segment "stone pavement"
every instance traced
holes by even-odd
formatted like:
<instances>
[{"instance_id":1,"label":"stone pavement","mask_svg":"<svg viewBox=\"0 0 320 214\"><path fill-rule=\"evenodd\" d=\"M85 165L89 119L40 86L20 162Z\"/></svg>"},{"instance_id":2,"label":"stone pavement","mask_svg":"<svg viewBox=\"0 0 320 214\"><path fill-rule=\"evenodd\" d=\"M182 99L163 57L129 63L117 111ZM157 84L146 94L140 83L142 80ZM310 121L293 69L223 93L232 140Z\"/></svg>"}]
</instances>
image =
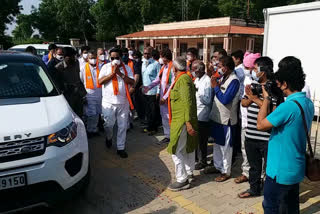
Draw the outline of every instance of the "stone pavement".
<instances>
[{"instance_id":1,"label":"stone pavement","mask_svg":"<svg viewBox=\"0 0 320 214\"><path fill-rule=\"evenodd\" d=\"M171 156L167 153L164 145L160 146L155 143L163 138L161 135L151 137L141 133L139 128L136 127L128 132L128 138L127 150L129 155L129 159L120 159L116 154L116 148L114 144L112 149L106 149L103 136L94 138L90 141L91 167L92 173L91 182L85 194L76 197L56 208L46 212L53 214L115 214L120 213L141 214L150 213L161 214L174 213L178 214L195 213L208 213L217 214L221 213L230 214L241 213L245 214L252 213L264 213L261 205L263 197L259 197L248 199L241 199L237 198L237 194L245 190L249 187L248 183L241 184L237 184L231 179L223 183L217 183L213 181L216 175L204 175L198 171L195 172L195 181L190 189L179 192L172 192L166 188L174 179L174 168ZM301 207L302 213L320 213L320 183L312 183L305 181L301 186ZM241 159L238 159L234 165L232 171L233 178L240 174L240 169Z\"/></svg>"}]
</instances>

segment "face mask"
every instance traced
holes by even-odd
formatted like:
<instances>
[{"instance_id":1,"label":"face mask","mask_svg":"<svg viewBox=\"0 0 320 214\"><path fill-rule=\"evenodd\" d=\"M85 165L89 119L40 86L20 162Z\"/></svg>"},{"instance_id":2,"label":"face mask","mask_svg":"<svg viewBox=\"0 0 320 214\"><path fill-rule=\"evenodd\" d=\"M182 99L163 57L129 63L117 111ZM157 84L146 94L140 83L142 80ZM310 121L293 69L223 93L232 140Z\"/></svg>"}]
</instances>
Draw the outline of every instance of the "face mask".
<instances>
[{"instance_id":1,"label":"face mask","mask_svg":"<svg viewBox=\"0 0 320 214\"><path fill-rule=\"evenodd\" d=\"M220 76L223 76L224 74L223 70L222 70L220 67L217 71Z\"/></svg>"},{"instance_id":2,"label":"face mask","mask_svg":"<svg viewBox=\"0 0 320 214\"><path fill-rule=\"evenodd\" d=\"M139 62L139 59L138 58L133 60L137 61L135 62Z\"/></svg>"},{"instance_id":3,"label":"face mask","mask_svg":"<svg viewBox=\"0 0 320 214\"><path fill-rule=\"evenodd\" d=\"M252 76L253 80L257 81L258 82L260 78L260 77L257 76L257 72L252 72ZM260 72L259 71L259 73L260 73Z\"/></svg>"},{"instance_id":4,"label":"face mask","mask_svg":"<svg viewBox=\"0 0 320 214\"><path fill-rule=\"evenodd\" d=\"M113 66L118 65L120 65L120 60L113 60L112 63Z\"/></svg>"},{"instance_id":5,"label":"face mask","mask_svg":"<svg viewBox=\"0 0 320 214\"><path fill-rule=\"evenodd\" d=\"M188 55L187 56L187 60L190 61L192 60L192 56Z\"/></svg>"},{"instance_id":6,"label":"face mask","mask_svg":"<svg viewBox=\"0 0 320 214\"><path fill-rule=\"evenodd\" d=\"M81 56L85 59L89 58L88 57L88 54L84 54Z\"/></svg>"},{"instance_id":7,"label":"face mask","mask_svg":"<svg viewBox=\"0 0 320 214\"><path fill-rule=\"evenodd\" d=\"M251 73L251 71L247 69L244 69L244 73L246 77L247 76L250 77L251 75L250 71Z\"/></svg>"},{"instance_id":8,"label":"face mask","mask_svg":"<svg viewBox=\"0 0 320 214\"><path fill-rule=\"evenodd\" d=\"M63 55L56 55L56 59L60 61L62 61L64 59Z\"/></svg>"},{"instance_id":9,"label":"face mask","mask_svg":"<svg viewBox=\"0 0 320 214\"><path fill-rule=\"evenodd\" d=\"M131 50L127 52L130 54L128 55L132 55L133 53L133 51Z\"/></svg>"},{"instance_id":10,"label":"face mask","mask_svg":"<svg viewBox=\"0 0 320 214\"><path fill-rule=\"evenodd\" d=\"M162 58L159 58L159 62L160 64L164 64L164 62Z\"/></svg>"},{"instance_id":11,"label":"face mask","mask_svg":"<svg viewBox=\"0 0 320 214\"><path fill-rule=\"evenodd\" d=\"M122 61L126 63L129 61L128 55L123 55L122 57Z\"/></svg>"},{"instance_id":12,"label":"face mask","mask_svg":"<svg viewBox=\"0 0 320 214\"><path fill-rule=\"evenodd\" d=\"M89 63L92 65L96 65L96 59L89 59Z\"/></svg>"},{"instance_id":13,"label":"face mask","mask_svg":"<svg viewBox=\"0 0 320 214\"><path fill-rule=\"evenodd\" d=\"M196 77L196 73L195 72L191 72L192 76L195 77Z\"/></svg>"},{"instance_id":14,"label":"face mask","mask_svg":"<svg viewBox=\"0 0 320 214\"><path fill-rule=\"evenodd\" d=\"M105 59L105 55L100 55L99 58L99 60L104 61Z\"/></svg>"}]
</instances>

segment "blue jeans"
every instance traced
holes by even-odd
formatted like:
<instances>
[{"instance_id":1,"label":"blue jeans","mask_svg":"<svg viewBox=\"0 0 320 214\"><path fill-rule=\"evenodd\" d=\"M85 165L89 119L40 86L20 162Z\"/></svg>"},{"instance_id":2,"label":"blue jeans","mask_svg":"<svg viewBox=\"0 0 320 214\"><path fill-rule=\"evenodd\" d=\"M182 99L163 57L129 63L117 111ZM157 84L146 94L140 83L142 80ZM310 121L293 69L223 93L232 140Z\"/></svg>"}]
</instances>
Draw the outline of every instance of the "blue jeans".
<instances>
[{"instance_id":1,"label":"blue jeans","mask_svg":"<svg viewBox=\"0 0 320 214\"><path fill-rule=\"evenodd\" d=\"M267 175L264 187L264 199L263 203L264 213L267 214L298 214L300 213L299 206L299 183L291 185L283 185L276 182L276 179L273 179Z\"/></svg>"}]
</instances>

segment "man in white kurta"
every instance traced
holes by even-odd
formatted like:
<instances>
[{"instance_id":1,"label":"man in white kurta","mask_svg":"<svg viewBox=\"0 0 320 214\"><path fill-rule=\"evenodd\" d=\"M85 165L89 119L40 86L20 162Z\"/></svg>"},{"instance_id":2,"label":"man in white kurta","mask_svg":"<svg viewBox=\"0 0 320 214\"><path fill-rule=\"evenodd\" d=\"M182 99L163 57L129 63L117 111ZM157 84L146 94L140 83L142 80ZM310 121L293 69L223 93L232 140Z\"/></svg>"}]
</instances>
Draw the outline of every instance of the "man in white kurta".
<instances>
[{"instance_id":1,"label":"man in white kurta","mask_svg":"<svg viewBox=\"0 0 320 214\"><path fill-rule=\"evenodd\" d=\"M167 99L168 99L170 91L171 86L174 81L173 65L172 60L172 52L168 49L164 49L166 50L161 51L160 55L162 62L163 60L163 65L158 75L154 81L148 86L144 88L144 92L147 93L148 91L156 86L161 85L158 89L158 93L160 96L160 111L162 119L162 124L165 137L164 139L159 142L159 144L169 143L170 141L170 129L169 122L168 103Z\"/></svg>"},{"instance_id":2,"label":"man in white kurta","mask_svg":"<svg viewBox=\"0 0 320 214\"><path fill-rule=\"evenodd\" d=\"M99 76L99 83L102 84L102 112L105 120L104 127L107 135L106 140L106 144L109 149L112 145L113 131L115 123L117 122L117 154L122 158L127 158L128 156L125 151L126 133L128 124L129 114L129 109L132 104L130 96L127 95L129 85L134 85L133 74L130 67L124 64L121 60L121 51L118 49L114 49L110 51L110 53L112 62L104 65L101 70Z\"/></svg>"},{"instance_id":3,"label":"man in white kurta","mask_svg":"<svg viewBox=\"0 0 320 214\"><path fill-rule=\"evenodd\" d=\"M209 118L211 110L212 102L213 101L212 96L211 79L205 72L205 65L202 61L198 60L192 63L192 72L196 73L196 78L194 82L196 90L197 112L198 123L199 129L199 148L196 152L196 160L197 164L195 165L195 169L198 170L205 168L207 165L207 148L210 124L209 123Z\"/></svg>"},{"instance_id":4,"label":"man in white kurta","mask_svg":"<svg viewBox=\"0 0 320 214\"><path fill-rule=\"evenodd\" d=\"M94 54L93 53L89 53L88 58L88 62L81 68L80 72L80 76L81 80L83 83L87 92L86 99L86 103L84 106L84 117L87 125L87 129L88 137L92 137L92 136L97 134L98 132L98 123L100 115L102 111L101 108L102 92L101 85L99 85L98 81L98 77L99 73L97 72L96 65L96 59Z\"/></svg>"}]
</instances>

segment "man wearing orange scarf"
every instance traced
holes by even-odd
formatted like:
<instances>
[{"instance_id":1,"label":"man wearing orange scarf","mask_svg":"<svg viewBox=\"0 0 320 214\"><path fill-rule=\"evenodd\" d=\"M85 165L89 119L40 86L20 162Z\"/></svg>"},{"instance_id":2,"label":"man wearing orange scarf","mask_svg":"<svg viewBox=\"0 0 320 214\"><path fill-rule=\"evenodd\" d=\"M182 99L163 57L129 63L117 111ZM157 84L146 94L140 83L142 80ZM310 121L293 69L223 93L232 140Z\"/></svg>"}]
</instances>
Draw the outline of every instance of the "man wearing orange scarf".
<instances>
[{"instance_id":1,"label":"man wearing orange scarf","mask_svg":"<svg viewBox=\"0 0 320 214\"><path fill-rule=\"evenodd\" d=\"M99 84L102 85L102 112L105 120L104 127L107 135L106 140L106 146L111 149L112 143L113 131L115 123L117 122L117 154L122 158L127 158L128 156L125 150L126 134L128 124L129 114L129 108L133 109L131 98L129 92L129 86L134 84L133 74L131 68L123 63L121 58L122 56L121 50L115 48L110 51L110 55L111 63L105 64L102 68L99 75Z\"/></svg>"},{"instance_id":2,"label":"man wearing orange scarf","mask_svg":"<svg viewBox=\"0 0 320 214\"><path fill-rule=\"evenodd\" d=\"M84 118L86 122L87 127L87 131L88 137L91 137L98 134L98 126L99 118L102 112L101 107L102 93L101 86L98 82L99 71L96 67L96 56L94 52L89 52L88 57L88 62L83 65L80 71L80 77L82 81L87 92L86 98L86 102L84 106Z\"/></svg>"},{"instance_id":3,"label":"man wearing orange scarf","mask_svg":"<svg viewBox=\"0 0 320 214\"><path fill-rule=\"evenodd\" d=\"M168 100L167 100L170 92L170 88L174 80L173 66L172 59L172 53L170 49L165 49L161 51L160 56L161 57L159 61L162 62L163 65L157 77L149 86L145 86L144 89L144 93L147 93L148 91L156 86L160 85L160 86L157 93L160 94L160 111L162 119L162 124L165 137L164 139L159 142L159 144L163 144L171 142L170 141L170 130L169 121L168 104Z\"/></svg>"}]
</instances>

